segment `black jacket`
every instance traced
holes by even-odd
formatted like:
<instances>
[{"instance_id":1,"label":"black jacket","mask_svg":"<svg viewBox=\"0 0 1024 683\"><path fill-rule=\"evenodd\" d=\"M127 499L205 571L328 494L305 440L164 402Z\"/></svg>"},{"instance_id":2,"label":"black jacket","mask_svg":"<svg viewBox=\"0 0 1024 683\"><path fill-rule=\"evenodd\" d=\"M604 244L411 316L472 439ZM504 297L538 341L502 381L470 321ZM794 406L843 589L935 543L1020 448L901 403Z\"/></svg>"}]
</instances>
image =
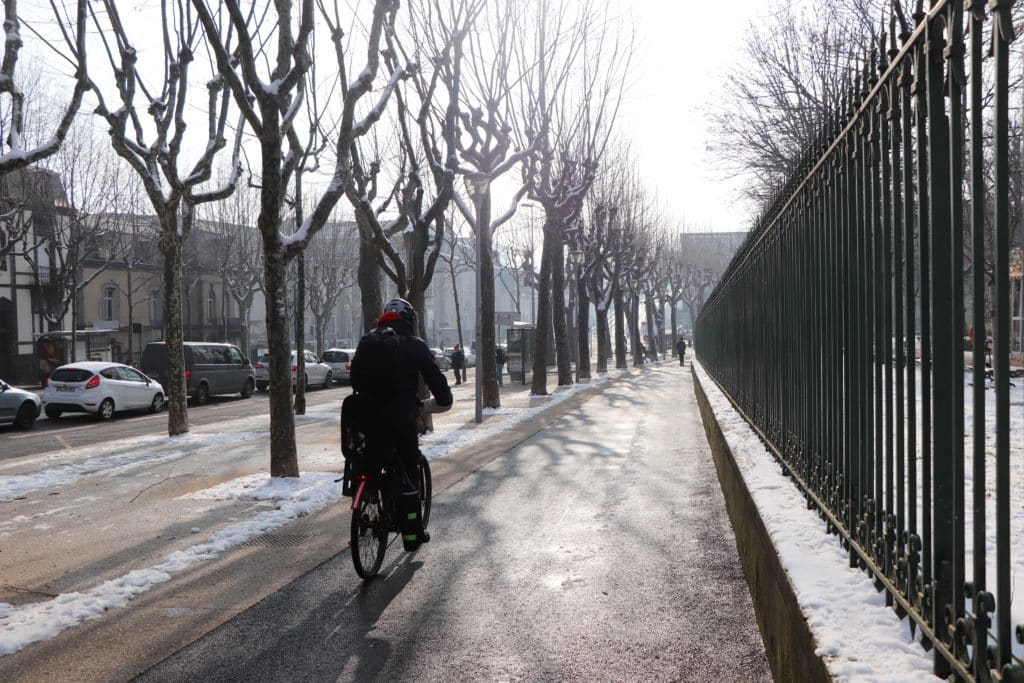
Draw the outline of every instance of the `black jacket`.
<instances>
[{"instance_id":1,"label":"black jacket","mask_svg":"<svg viewBox=\"0 0 1024 683\"><path fill-rule=\"evenodd\" d=\"M351 382L353 389L366 398L380 418L387 417L383 421L399 426L415 420L418 412L417 388L419 375L422 377L439 405L451 405L453 398L446 379L438 367L431 352L423 339L412 335L407 325L401 321L391 321L381 327L389 327L400 335L399 351L396 360L384 359L389 363L394 362L394 367L383 369L372 366L379 360L369 357L365 350L362 358L359 352L367 347L366 341L370 334L361 339L352 361ZM385 383L379 379L385 372L394 378Z\"/></svg>"},{"instance_id":2,"label":"black jacket","mask_svg":"<svg viewBox=\"0 0 1024 683\"><path fill-rule=\"evenodd\" d=\"M455 351L451 354L451 367L454 369L461 369L465 367L465 355L463 351L459 350Z\"/></svg>"}]
</instances>

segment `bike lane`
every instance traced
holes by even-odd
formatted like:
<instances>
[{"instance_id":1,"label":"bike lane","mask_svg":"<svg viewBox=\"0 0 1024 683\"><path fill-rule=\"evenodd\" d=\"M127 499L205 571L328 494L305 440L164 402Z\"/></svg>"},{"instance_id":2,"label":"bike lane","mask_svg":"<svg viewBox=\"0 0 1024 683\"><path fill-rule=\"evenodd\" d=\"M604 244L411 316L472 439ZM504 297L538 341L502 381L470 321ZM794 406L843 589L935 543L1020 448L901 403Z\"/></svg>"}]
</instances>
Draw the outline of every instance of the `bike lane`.
<instances>
[{"instance_id":1,"label":"bike lane","mask_svg":"<svg viewBox=\"0 0 1024 683\"><path fill-rule=\"evenodd\" d=\"M435 495L431 520L432 542L414 555L402 552L400 542L390 545L381 577L364 585L356 576L346 549L144 674L142 680L243 680L578 679L771 680L768 665L693 392L689 369L663 365L626 376L528 439Z\"/></svg>"}]
</instances>

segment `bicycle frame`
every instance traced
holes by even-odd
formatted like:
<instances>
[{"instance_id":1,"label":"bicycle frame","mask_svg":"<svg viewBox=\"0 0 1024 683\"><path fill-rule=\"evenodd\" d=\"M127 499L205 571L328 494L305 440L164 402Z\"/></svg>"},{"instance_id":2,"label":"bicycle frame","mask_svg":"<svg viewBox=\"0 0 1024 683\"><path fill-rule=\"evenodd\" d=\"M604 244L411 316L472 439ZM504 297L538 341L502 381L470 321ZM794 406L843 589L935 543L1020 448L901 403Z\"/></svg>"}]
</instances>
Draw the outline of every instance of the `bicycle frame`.
<instances>
[{"instance_id":1,"label":"bicycle frame","mask_svg":"<svg viewBox=\"0 0 1024 683\"><path fill-rule=\"evenodd\" d=\"M357 478L359 483L355 495L353 496L351 508L353 510L357 510L366 486L370 479L370 475L360 474Z\"/></svg>"}]
</instances>

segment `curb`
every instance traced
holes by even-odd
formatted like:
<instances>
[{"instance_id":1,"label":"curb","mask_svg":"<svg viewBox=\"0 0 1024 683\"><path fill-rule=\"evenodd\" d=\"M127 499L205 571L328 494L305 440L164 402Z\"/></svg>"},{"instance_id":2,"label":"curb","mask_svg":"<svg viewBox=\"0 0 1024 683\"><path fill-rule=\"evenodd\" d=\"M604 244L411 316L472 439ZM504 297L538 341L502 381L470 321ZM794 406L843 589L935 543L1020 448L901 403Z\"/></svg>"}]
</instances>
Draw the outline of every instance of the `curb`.
<instances>
[{"instance_id":1,"label":"curb","mask_svg":"<svg viewBox=\"0 0 1024 683\"><path fill-rule=\"evenodd\" d=\"M830 682L832 678L824 661L816 652L817 645L786 572L778 558L778 554L711 408L699 379L691 366L691 374L703 422L736 540L737 548L750 591L759 628L774 678L778 681L799 681Z\"/></svg>"}]
</instances>

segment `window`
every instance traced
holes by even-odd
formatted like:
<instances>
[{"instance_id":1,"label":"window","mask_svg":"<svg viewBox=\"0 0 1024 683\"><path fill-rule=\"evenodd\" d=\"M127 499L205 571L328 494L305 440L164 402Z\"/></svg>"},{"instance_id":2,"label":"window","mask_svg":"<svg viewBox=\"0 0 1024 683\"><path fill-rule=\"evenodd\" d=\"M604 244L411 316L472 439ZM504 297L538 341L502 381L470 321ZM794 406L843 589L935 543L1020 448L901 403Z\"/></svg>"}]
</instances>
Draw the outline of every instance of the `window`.
<instances>
[{"instance_id":1,"label":"window","mask_svg":"<svg viewBox=\"0 0 1024 683\"><path fill-rule=\"evenodd\" d=\"M212 323L216 317L216 294L212 284L211 284L208 291L207 302L207 320Z\"/></svg>"},{"instance_id":2,"label":"window","mask_svg":"<svg viewBox=\"0 0 1024 683\"><path fill-rule=\"evenodd\" d=\"M149 294L149 317L151 326L157 326L162 324L162 298L160 289L150 289Z\"/></svg>"},{"instance_id":3,"label":"window","mask_svg":"<svg viewBox=\"0 0 1024 683\"><path fill-rule=\"evenodd\" d=\"M240 351L235 347L229 347L228 350L229 362L232 364L243 364L243 357Z\"/></svg>"},{"instance_id":4,"label":"window","mask_svg":"<svg viewBox=\"0 0 1024 683\"><path fill-rule=\"evenodd\" d=\"M117 288L113 285L107 285L102 289L101 310L101 319L105 321L110 321L115 320L115 309Z\"/></svg>"}]
</instances>

